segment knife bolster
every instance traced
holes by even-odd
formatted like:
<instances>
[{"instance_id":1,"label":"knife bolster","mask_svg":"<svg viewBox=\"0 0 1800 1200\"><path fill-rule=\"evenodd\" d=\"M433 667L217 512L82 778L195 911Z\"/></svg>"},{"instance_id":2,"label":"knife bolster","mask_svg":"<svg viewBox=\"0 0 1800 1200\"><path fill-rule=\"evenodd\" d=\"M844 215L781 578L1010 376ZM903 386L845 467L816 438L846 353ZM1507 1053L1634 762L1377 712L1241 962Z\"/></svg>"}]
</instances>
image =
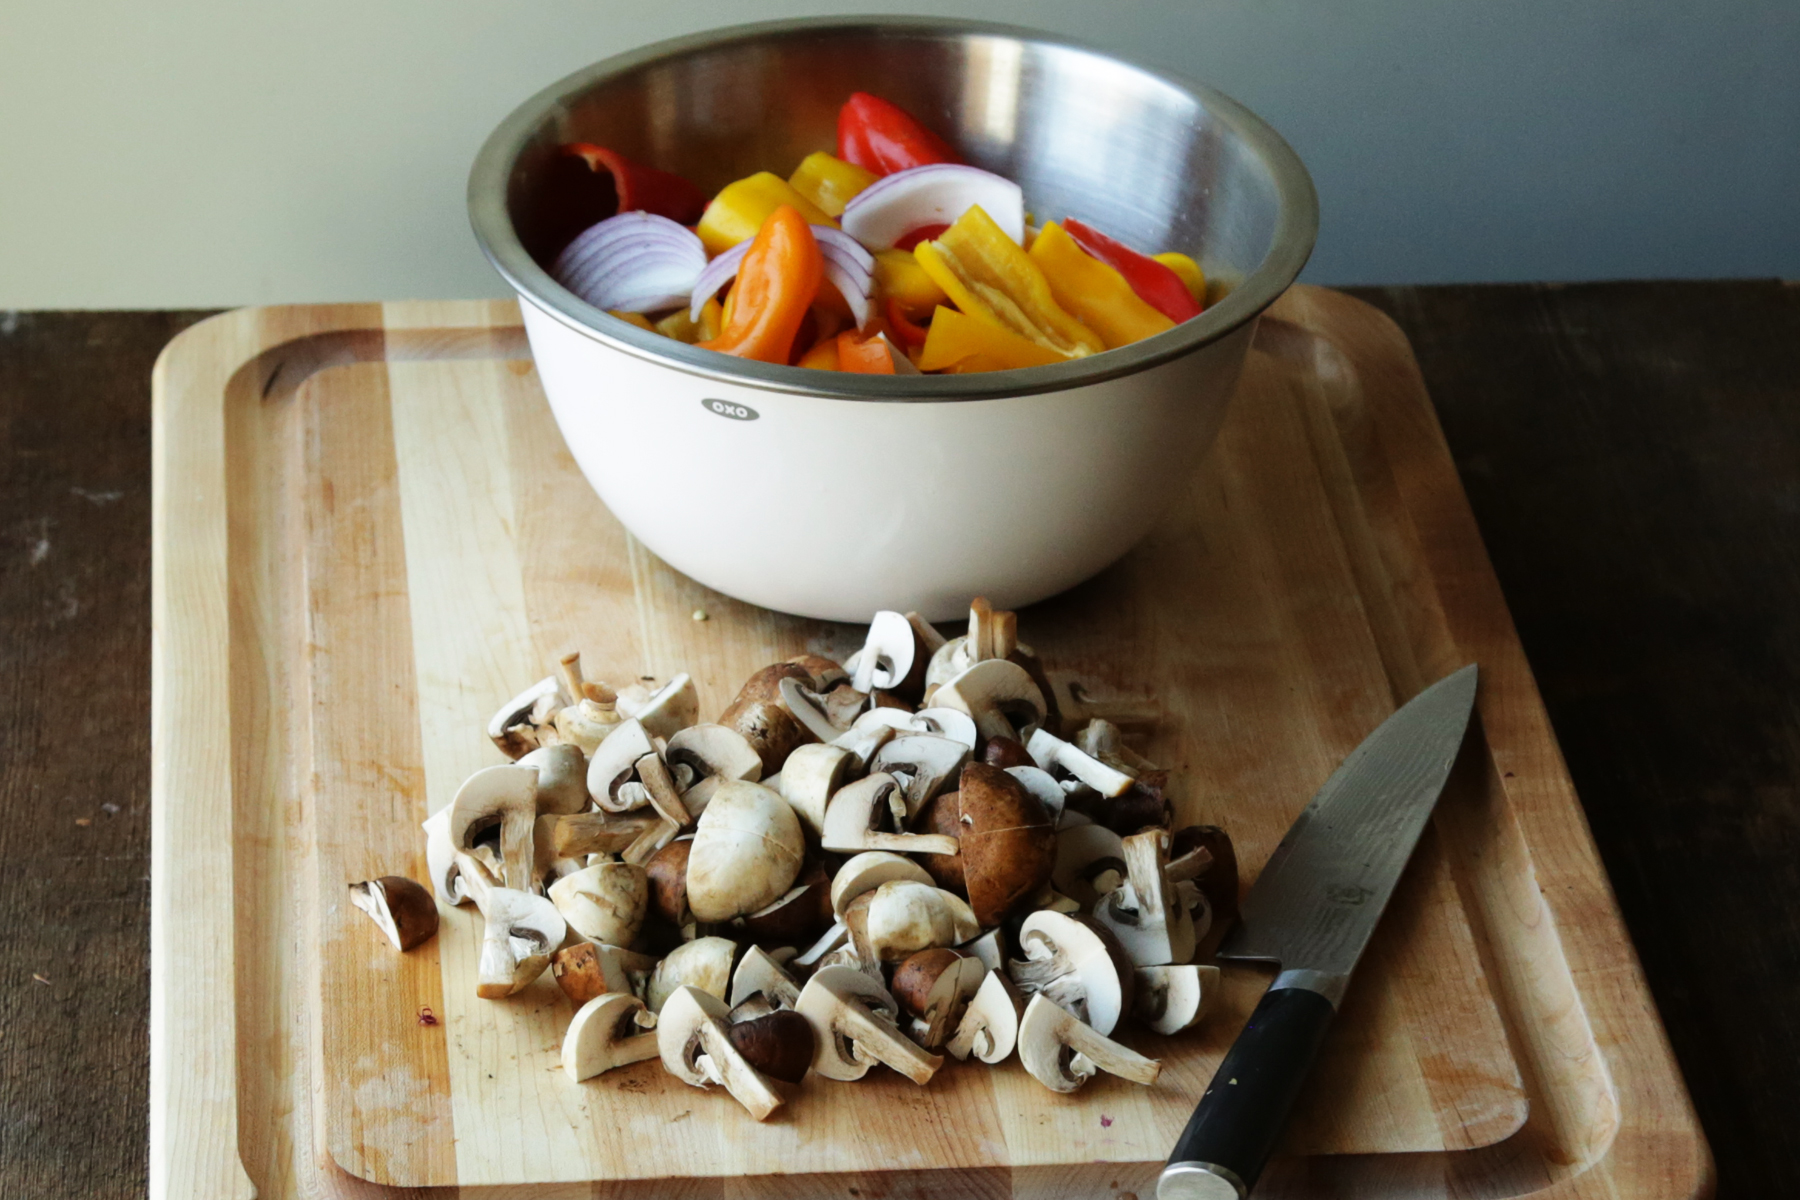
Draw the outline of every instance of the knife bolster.
<instances>
[{"instance_id":1,"label":"knife bolster","mask_svg":"<svg viewBox=\"0 0 1800 1200\"><path fill-rule=\"evenodd\" d=\"M1334 1011L1339 1008L1349 980L1349 974L1300 969L1296 970L1282 970L1270 986L1270 992L1288 989L1301 989L1324 997L1331 1005Z\"/></svg>"}]
</instances>

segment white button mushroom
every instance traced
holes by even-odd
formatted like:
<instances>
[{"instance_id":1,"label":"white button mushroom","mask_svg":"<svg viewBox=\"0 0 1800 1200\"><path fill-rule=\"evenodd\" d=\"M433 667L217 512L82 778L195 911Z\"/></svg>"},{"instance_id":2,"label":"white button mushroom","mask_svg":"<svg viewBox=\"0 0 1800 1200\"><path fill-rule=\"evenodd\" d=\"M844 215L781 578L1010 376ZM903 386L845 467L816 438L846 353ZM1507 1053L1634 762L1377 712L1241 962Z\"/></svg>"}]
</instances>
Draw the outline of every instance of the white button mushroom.
<instances>
[{"instance_id":1,"label":"white button mushroom","mask_svg":"<svg viewBox=\"0 0 1800 1200\"><path fill-rule=\"evenodd\" d=\"M1116 936L1136 967L1189 962L1196 951L1195 927L1188 909L1179 903L1165 876L1170 836L1166 830L1149 829L1122 839L1127 880L1095 905L1092 915Z\"/></svg>"},{"instance_id":2,"label":"white button mushroom","mask_svg":"<svg viewBox=\"0 0 1800 1200\"><path fill-rule=\"evenodd\" d=\"M487 728L488 735L497 747L510 758L515 760L542 744L543 733L549 726L554 714L574 701L563 693L556 678L552 676L541 680L507 702L491 719Z\"/></svg>"},{"instance_id":3,"label":"white button mushroom","mask_svg":"<svg viewBox=\"0 0 1800 1200\"><path fill-rule=\"evenodd\" d=\"M1032 734L1027 744L1027 750L1038 767L1054 774L1059 770L1110 798L1117 798L1131 789L1133 782L1132 777L1110 767L1043 729L1039 729Z\"/></svg>"},{"instance_id":4,"label":"white button mushroom","mask_svg":"<svg viewBox=\"0 0 1800 1200\"><path fill-rule=\"evenodd\" d=\"M721 1085L760 1122L783 1104L783 1099L768 1080L749 1063L732 1043L727 1022L729 1011L723 1001L689 986L676 989L658 1014L657 1033L660 1056L666 1071L690 1085L704 1089L715 1082Z\"/></svg>"},{"instance_id":5,"label":"white button mushroom","mask_svg":"<svg viewBox=\"0 0 1800 1200\"><path fill-rule=\"evenodd\" d=\"M1077 1090L1099 1069L1146 1086L1154 1082L1160 1072L1160 1062L1145 1057L1104 1036L1050 1000L1046 995L1038 994L1027 1005L1018 1030L1017 1046L1022 1064L1031 1075L1053 1091L1066 1093Z\"/></svg>"},{"instance_id":6,"label":"white button mushroom","mask_svg":"<svg viewBox=\"0 0 1800 1200\"><path fill-rule=\"evenodd\" d=\"M1212 997L1218 989L1220 969L1213 965L1175 964L1137 968L1133 1017L1158 1034L1171 1035L1193 1027L1205 1016Z\"/></svg>"},{"instance_id":7,"label":"white button mushroom","mask_svg":"<svg viewBox=\"0 0 1800 1200\"><path fill-rule=\"evenodd\" d=\"M580 747L565 742L540 747L518 759L518 766L536 768L538 772L536 810L539 815L554 814L574 814L586 809L590 800L586 786L586 759Z\"/></svg>"},{"instance_id":8,"label":"white button mushroom","mask_svg":"<svg viewBox=\"0 0 1800 1200\"><path fill-rule=\"evenodd\" d=\"M1087 918L1040 910L1027 917L1020 927L1018 938L1025 960L1014 959L1007 970L1011 979L1026 996L1042 993L1102 1034L1110 1033L1131 1004L1135 978L1130 960L1109 932Z\"/></svg>"},{"instance_id":9,"label":"white button mushroom","mask_svg":"<svg viewBox=\"0 0 1800 1200\"><path fill-rule=\"evenodd\" d=\"M657 964L646 985L646 1001L652 1012L660 1012L669 996L681 987L693 987L723 1001L727 995L738 946L728 939L719 937L702 937L682 944L674 949Z\"/></svg>"},{"instance_id":10,"label":"white button mushroom","mask_svg":"<svg viewBox=\"0 0 1800 1200\"><path fill-rule=\"evenodd\" d=\"M483 998L499 998L516 993L533 983L549 964L551 954L560 946L568 933L565 921L550 900L532 893L488 884L485 872L464 853L460 857L461 877L484 918L483 943L478 962L477 995Z\"/></svg>"},{"instance_id":11,"label":"white button mushroom","mask_svg":"<svg viewBox=\"0 0 1800 1200\"><path fill-rule=\"evenodd\" d=\"M994 970L987 973L970 1001L945 1048L948 1053L961 1061L972 1055L984 1063L997 1064L1011 1055L1016 1044L1023 1003L1017 991L1000 971Z\"/></svg>"},{"instance_id":12,"label":"white button mushroom","mask_svg":"<svg viewBox=\"0 0 1800 1200\"><path fill-rule=\"evenodd\" d=\"M643 867L620 862L603 862L563 877L549 887L547 895L570 927L583 938L605 944L627 946L635 940L643 924L648 907L649 889L647 874Z\"/></svg>"},{"instance_id":13,"label":"white button mushroom","mask_svg":"<svg viewBox=\"0 0 1800 1200\"><path fill-rule=\"evenodd\" d=\"M934 707L948 708L969 715L983 739L1006 738L1024 741L1040 730L1048 711L1042 691L1024 668L1008 660L996 658L976 663L938 688L933 699Z\"/></svg>"},{"instance_id":14,"label":"white button mushroom","mask_svg":"<svg viewBox=\"0 0 1800 1200\"><path fill-rule=\"evenodd\" d=\"M455 850L466 853L474 851L477 839L498 825L500 837L500 878L506 888L522 891L531 889L535 857L535 830L538 769L510 763L481 769L465 780L451 804L446 834Z\"/></svg>"},{"instance_id":15,"label":"white button mushroom","mask_svg":"<svg viewBox=\"0 0 1800 1200\"><path fill-rule=\"evenodd\" d=\"M561 1065L571 1079L578 1082L611 1069L659 1056L659 1041L656 1032L643 1032L655 1026L654 1014L648 1013L641 1001L632 995L610 993L595 997L577 1009L564 1036L561 1049Z\"/></svg>"},{"instance_id":16,"label":"white button mushroom","mask_svg":"<svg viewBox=\"0 0 1800 1200\"><path fill-rule=\"evenodd\" d=\"M841 788L832 798L827 807L821 843L825 849L846 853L868 850L885 850L906 853L956 854L958 848L956 839L942 835L889 832L881 827L894 825L894 798L904 811L904 799L900 797L898 782L890 773L878 772Z\"/></svg>"},{"instance_id":17,"label":"white button mushroom","mask_svg":"<svg viewBox=\"0 0 1800 1200\"><path fill-rule=\"evenodd\" d=\"M759 910L784 895L798 876L805 849L804 835L796 813L779 794L755 782L733 781L721 786L699 818L687 864L687 901L697 921L716 922Z\"/></svg>"},{"instance_id":18,"label":"white button mushroom","mask_svg":"<svg viewBox=\"0 0 1800 1200\"><path fill-rule=\"evenodd\" d=\"M901 1033L893 1021L898 1012L893 1000L875 980L849 966L823 966L809 979L794 1008L812 1025L815 1037L813 1070L825 1078L852 1082L863 1077L875 1062L886 1065L921 1085L928 1082L945 1060L926 1052Z\"/></svg>"}]
</instances>

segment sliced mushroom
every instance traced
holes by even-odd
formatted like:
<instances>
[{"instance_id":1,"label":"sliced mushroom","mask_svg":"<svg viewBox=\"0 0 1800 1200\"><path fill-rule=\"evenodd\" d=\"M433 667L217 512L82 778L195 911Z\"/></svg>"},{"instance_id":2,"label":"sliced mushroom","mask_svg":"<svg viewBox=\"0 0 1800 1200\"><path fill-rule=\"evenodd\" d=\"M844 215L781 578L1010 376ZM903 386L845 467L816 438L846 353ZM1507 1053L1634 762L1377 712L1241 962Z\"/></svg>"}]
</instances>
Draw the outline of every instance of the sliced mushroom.
<instances>
[{"instance_id":1,"label":"sliced mushroom","mask_svg":"<svg viewBox=\"0 0 1800 1200\"><path fill-rule=\"evenodd\" d=\"M1176 901L1175 893L1165 877L1170 835L1162 829L1150 829L1122 839L1127 880L1095 905L1093 916L1115 935L1137 967L1189 962L1196 951L1195 928L1188 909Z\"/></svg>"},{"instance_id":2,"label":"sliced mushroom","mask_svg":"<svg viewBox=\"0 0 1800 1200\"><path fill-rule=\"evenodd\" d=\"M1146 1086L1154 1082L1160 1072L1160 1062L1143 1056L1106 1037L1041 994L1032 997L1020 1022L1017 1043L1020 1058L1028 1073L1053 1091L1067 1093L1079 1088L1100 1069Z\"/></svg>"},{"instance_id":3,"label":"sliced mushroom","mask_svg":"<svg viewBox=\"0 0 1800 1200\"><path fill-rule=\"evenodd\" d=\"M583 941L562 947L551 955L550 969L553 977L570 1001L578 1007L599 995L614 993L642 996L646 989L647 980L659 960L613 945L599 944Z\"/></svg>"},{"instance_id":4,"label":"sliced mushroom","mask_svg":"<svg viewBox=\"0 0 1800 1200\"><path fill-rule=\"evenodd\" d=\"M771 1082L747 1062L731 1040L727 1020L729 1011L722 1000L691 987L676 988L658 1015L657 1032L660 1057L668 1072L692 1086L705 1088L714 1083L720 1084L759 1121L767 1118L784 1101Z\"/></svg>"},{"instance_id":5,"label":"sliced mushroom","mask_svg":"<svg viewBox=\"0 0 1800 1200\"><path fill-rule=\"evenodd\" d=\"M969 749L959 742L935 734L913 733L894 737L879 750L870 764L871 772L885 772L904 782L901 789L904 797L904 818L907 823L947 785L953 783L969 758Z\"/></svg>"},{"instance_id":6,"label":"sliced mushroom","mask_svg":"<svg viewBox=\"0 0 1800 1200\"><path fill-rule=\"evenodd\" d=\"M699 710L697 693L691 677L686 672L678 674L654 692L639 706L633 706L633 711L622 714L638 721L653 738L670 739L678 732L697 723Z\"/></svg>"},{"instance_id":7,"label":"sliced mushroom","mask_svg":"<svg viewBox=\"0 0 1800 1200\"><path fill-rule=\"evenodd\" d=\"M589 696L580 699L560 709L553 718L553 730L560 742L575 746L585 755L591 755L603 740L623 722L624 718L612 704Z\"/></svg>"},{"instance_id":8,"label":"sliced mushroom","mask_svg":"<svg viewBox=\"0 0 1800 1200\"><path fill-rule=\"evenodd\" d=\"M874 614L863 647L844 664L855 690L866 694L877 689L900 690L914 670L915 661L920 661L918 635L904 614L884 610ZM923 670L918 672L922 686Z\"/></svg>"},{"instance_id":9,"label":"sliced mushroom","mask_svg":"<svg viewBox=\"0 0 1800 1200\"><path fill-rule=\"evenodd\" d=\"M987 968L977 959L950 948L935 948L916 953L901 961L895 969L890 989L904 1016L911 1018L905 1030L923 1047L934 1050L941 1047L961 1020L967 1006L988 973Z\"/></svg>"},{"instance_id":10,"label":"sliced mushroom","mask_svg":"<svg viewBox=\"0 0 1800 1200\"><path fill-rule=\"evenodd\" d=\"M928 1083L944 1060L928 1053L906 1037L894 1022L898 1009L880 984L852 967L825 965L815 972L802 991L794 1009L811 1023L815 1039L814 1071L827 1079L850 1081L862 1078L873 1063L885 1064L921 1085Z\"/></svg>"},{"instance_id":11,"label":"sliced mushroom","mask_svg":"<svg viewBox=\"0 0 1800 1200\"><path fill-rule=\"evenodd\" d=\"M1160 769L1124 744L1122 730L1110 721L1095 717L1071 741L1081 751L1121 772L1137 778L1148 772Z\"/></svg>"},{"instance_id":12,"label":"sliced mushroom","mask_svg":"<svg viewBox=\"0 0 1800 1200\"><path fill-rule=\"evenodd\" d=\"M798 876L806 847L798 815L779 794L759 784L746 781L731 781L719 788L700 817L689 854L686 886L689 905L697 921L715 922L756 911L782 897Z\"/></svg>"},{"instance_id":13,"label":"sliced mushroom","mask_svg":"<svg viewBox=\"0 0 1800 1200\"><path fill-rule=\"evenodd\" d=\"M1193 1027L1205 1016L1211 997L1217 992L1221 969L1211 965L1176 964L1137 968L1133 1016L1156 1033L1171 1035Z\"/></svg>"},{"instance_id":14,"label":"sliced mushroom","mask_svg":"<svg viewBox=\"0 0 1800 1200\"><path fill-rule=\"evenodd\" d=\"M933 705L965 713L973 719L979 734L986 739L1002 737L1023 740L1040 731L1047 712L1044 696L1037 684L1022 667L1004 659L990 659L976 663L940 687L934 694Z\"/></svg>"},{"instance_id":15,"label":"sliced mushroom","mask_svg":"<svg viewBox=\"0 0 1800 1200\"><path fill-rule=\"evenodd\" d=\"M831 740L831 745L845 750L852 755L854 760L849 775L860 775L866 771L869 763L882 746L895 735L895 728L891 725L880 723L866 723L862 717L850 730ZM893 712L898 710L877 708L876 712Z\"/></svg>"},{"instance_id":16,"label":"sliced mushroom","mask_svg":"<svg viewBox=\"0 0 1800 1200\"><path fill-rule=\"evenodd\" d=\"M842 788L832 798L827 808L821 843L825 849L846 853L870 850L887 850L897 852L952 854L957 852L956 840L945 836L888 832L881 827L892 824L894 804L889 801L899 794L898 783L892 775L879 771Z\"/></svg>"},{"instance_id":17,"label":"sliced mushroom","mask_svg":"<svg viewBox=\"0 0 1800 1200\"><path fill-rule=\"evenodd\" d=\"M963 874L975 920L983 927L995 926L1049 883L1058 847L1053 823L1041 805L1020 782L1001 769L982 763L970 763L963 769L959 793Z\"/></svg>"},{"instance_id":18,"label":"sliced mushroom","mask_svg":"<svg viewBox=\"0 0 1800 1200\"><path fill-rule=\"evenodd\" d=\"M1050 773L1031 765L1003 767L1007 773L1017 780L1043 806L1053 823L1060 828L1066 802L1066 794Z\"/></svg>"},{"instance_id":19,"label":"sliced mushroom","mask_svg":"<svg viewBox=\"0 0 1800 1200\"><path fill-rule=\"evenodd\" d=\"M586 759L580 747L566 742L534 749L518 760L518 766L537 768L536 812L540 815L579 813L588 807L589 799L586 784Z\"/></svg>"},{"instance_id":20,"label":"sliced mushroom","mask_svg":"<svg viewBox=\"0 0 1800 1200\"><path fill-rule=\"evenodd\" d=\"M1110 767L1042 728L1031 735L1027 747L1035 763L1042 769L1055 774L1058 770L1108 797L1122 796L1133 787L1132 777Z\"/></svg>"},{"instance_id":21,"label":"sliced mushroom","mask_svg":"<svg viewBox=\"0 0 1800 1200\"><path fill-rule=\"evenodd\" d=\"M1003 973L993 969L985 975L945 1047L948 1053L962 1061L972 1055L984 1063L997 1064L1011 1055L1015 1046L1023 1007L1022 999Z\"/></svg>"},{"instance_id":22,"label":"sliced mushroom","mask_svg":"<svg viewBox=\"0 0 1800 1200\"><path fill-rule=\"evenodd\" d=\"M1132 1003L1135 980L1131 963L1108 930L1089 919L1041 910L1025 918L1017 938L1026 959L1012 959L1007 970L1012 982L1027 996L1041 993L1101 1033L1110 1033Z\"/></svg>"},{"instance_id":23,"label":"sliced mushroom","mask_svg":"<svg viewBox=\"0 0 1800 1200\"><path fill-rule=\"evenodd\" d=\"M811 945L790 960L792 967L803 972L812 972L830 955L848 943L850 939L848 927L840 920L834 924Z\"/></svg>"},{"instance_id":24,"label":"sliced mushroom","mask_svg":"<svg viewBox=\"0 0 1800 1200\"><path fill-rule=\"evenodd\" d=\"M1200 824L1175 831L1171 844L1170 877L1178 882L1197 877L1198 885L1210 909L1212 923L1224 924L1236 918L1238 910L1239 873L1236 852L1229 834L1217 826ZM1203 869L1198 869L1200 854L1208 860ZM1197 923L1196 937L1204 937L1206 933Z\"/></svg>"},{"instance_id":25,"label":"sliced mushroom","mask_svg":"<svg viewBox=\"0 0 1800 1200\"><path fill-rule=\"evenodd\" d=\"M566 876L550 886L548 896L569 926L580 936L591 941L621 946L631 945L641 930L648 907L649 885L645 868L622 862L603 862Z\"/></svg>"},{"instance_id":26,"label":"sliced mushroom","mask_svg":"<svg viewBox=\"0 0 1800 1200\"><path fill-rule=\"evenodd\" d=\"M654 1030L655 1020L638 998L629 994L608 993L591 999L578 1009L564 1035L561 1051L562 1067L571 1079L578 1082L612 1069L659 1056L659 1040Z\"/></svg>"},{"instance_id":27,"label":"sliced mushroom","mask_svg":"<svg viewBox=\"0 0 1800 1200\"><path fill-rule=\"evenodd\" d=\"M695 778L681 793L682 805L696 818L704 809L716 788L731 780L760 780L764 775L762 761L756 750L742 734L721 724L697 724L682 730L669 738L664 756L672 771L690 770Z\"/></svg>"},{"instance_id":28,"label":"sliced mushroom","mask_svg":"<svg viewBox=\"0 0 1800 1200\"><path fill-rule=\"evenodd\" d=\"M473 898L460 879L461 869L457 848L451 840L449 830L453 806L446 806L424 821L421 826L426 834L427 861L432 890L440 902L454 906L472 902ZM500 882L482 867L489 883L497 886Z\"/></svg>"},{"instance_id":29,"label":"sliced mushroom","mask_svg":"<svg viewBox=\"0 0 1800 1200\"><path fill-rule=\"evenodd\" d=\"M620 854L661 822L661 817L616 815L602 812L590 812L540 818L540 825L547 826L555 857L561 858L579 858L592 854Z\"/></svg>"},{"instance_id":30,"label":"sliced mushroom","mask_svg":"<svg viewBox=\"0 0 1800 1200\"><path fill-rule=\"evenodd\" d=\"M622 861L635 865L643 865L678 837L681 827L673 821L659 816L632 842L619 854Z\"/></svg>"},{"instance_id":31,"label":"sliced mushroom","mask_svg":"<svg viewBox=\"0 0 1800 1200\"><path fill-rule=\"evenodd\" d=\"M438 930L438 912L431 893L414 881L401 876L384 876L378 879L350 884L351 902L368 915L399 951L407 951L430 939Z\"/></svg>"},{"instance_id":32,"label":"sliced mushroom","mask_svg":"<svg viewBox=\"0 0 1800 1200\"><path fill-rule=\"evenodd\" d=\"M985 931L977 937L958 945L957 949L978 959L992 972L1004 973L1006 966L1005 938L1001 929L997 928Z\"/></svg>"},{"instance_id":33,"label":"sliced mushroom","mask_svg":"<svg viewBox=\"0 0 1800 1200\"><path fill-rule=\"evenodd\" d=\"M474 773L462 785L451 804L447 835L457 851L472 852L481 836L498 825L500 836L500 880L507 889L525 891L531 888L535 858L535 828L538 769L510 764L485 768Z\"/></svg>"},{"instance_id":34,"label":"sliced mushroom","mask_svg":"<svg viewBox=\"0 0 1800 1200\"><path fill-rule=\"evenodd\" d=\"M864 923L868 945L881 963L897 962L921 950L953 946L976 937L981 929L968 905L949 891L911 880L893 880L851 901L844 910L846 923L855 934L859 918Z\"/></svg>"},{"instance_id":35,"label":"sliced mushroom","mask_svg":"<svg viewBox=\"0 0 1800 1200\"><path fill-rule=\"evenodd\" d=\"M822 741L829 741L841 735L850 728L854 718L841 724L833 720L827 711L827 699L811 691L798 678L786 677L779 681L778 692L782 705L805 727L812 737Z\"/></svg>"},{"instance_id":36,"label":"sliced mushroom","mask_svg":"<svg viewBox=\"0 0 1800 1200\"><path fill-rule=\"evenodd\" d=\"M477 995L483 998L500 998L518 992L533 983L548 965L552 953L563 943L568 929L556 907L547 898L523 891L488 884L486 872L465 854L460 854L461 878L484 917L483 943L478 962Z\"/></svg>"},{"instance_id":37,"label":"sliced mushroom","mask_svg":"<svg viewBox=\"0 0 1800 1200\"><path fill-rule=\"evenodd\" d=\"M545 678L511 699L490 720L487 732L494 744L511 759L517 759L539 746L554 714L573 701L563 694L556 677Z\"/></svg>"},{"instance_id":38,"label":"sliced mushroom","mask_svg":"<svg viewBox=\"0 0 1800 1200\"><path fill-rule=\"evenodd\" d=\"M731 1043L751 1066L767 1077L789 1083L800 1083L810 1067L814 1054L814 1037L810 1022L794 1011L777 1010L762 1014L733 1019L727 1028Z\"/></svg>"},{"instance_id":39,"label":"sliced mushroom","mask_svg":"<svg viewBox=\"0 0 1800 1200\"><path fill-rule=\"evenodd\" d=\"M1125 880L1124 841L1108 827L1092 823L1083 823L1061 830L1057 833L1057 851L1051 881L1058 891L1074 899L1081 908L1090 909L1100 898L1116 889Z\"/></svg>"},{"instance_id":40,"label":"sliced mushroom","mask_svg":"<svg viewBox=\"0 0 1800 1200\"><path fill-rule=\"evenodd\" d=\"M746 950L733 975L728 999L734 1009L755 994L761 993L774 1007L792 1009L798 1001L800 985L784 968L760 948L752 947Z\"/></svg>"},{"instance_id":41,"label":"sliced mushroom","mask_svg":"<svg viewBox=\"0 0 1800 1200\"><path fill-rule=\"evenodd\" d=\"M843 784L853 764L851 751L831 744L810 744L798 748L791 753L780 774L780 794L793 808L806 830L815 838L822 836L825 814L830 798Z\"/></svg>"},{"instance_id":42,"label":"sliced mushroom","mask_svg":"<svg viewBox=\"0 0 1800 1200\"><path fill-rule=\"evenodd\" d=\"M622 792L623 786L635 779L639 760L656 751L644 726L635 720L627 720L615 728L595 750L590 757L586 782L588 791L595 804L603 811L623 813L648 804L648 790Z\"/></svg>"},{"instance_id":43,"label":"sliced mushroom","mask_svg":"<svg viewBox=\"0 0 1800 1200\"><path fill-rule=\"evenodd\" d=\"M660 961L652 973L646 986L646 1002L652 1011L660 1012L669 996L683 986L694 987L723 1001L727 995L737 948L735 943L723 937L701 937L678 946Z\"/></svg>"},{"instance_id":44,"label":"sliced mushroom","mask_svg":"<svg viewBox=\"0 0 1800 1200\"><path fill-rule=\"evenodd\" d=\"M651 805L661 817L682 829L694 825L694 819L681 799L673 777L658 753L653 751L639 759L635 765L636 772Z\"/></svg>"}]
</instances>

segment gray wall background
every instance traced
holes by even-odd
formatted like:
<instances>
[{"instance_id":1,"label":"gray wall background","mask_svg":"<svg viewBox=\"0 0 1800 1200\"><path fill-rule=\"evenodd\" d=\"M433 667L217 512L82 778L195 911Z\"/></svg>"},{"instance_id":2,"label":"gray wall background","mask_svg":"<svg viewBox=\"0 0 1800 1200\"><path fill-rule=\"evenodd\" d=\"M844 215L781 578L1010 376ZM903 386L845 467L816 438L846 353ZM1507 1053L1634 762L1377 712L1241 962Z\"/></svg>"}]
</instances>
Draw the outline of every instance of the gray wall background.
<instances>
[{"instance_id":1,"label":"gray wall background","mask_svg":"<svg viewBox=\"0 0 1800 1200\"><path fill-rule=\"evenodd\" d=\"M482 138L513 105L554 78L623 49L720 24L785 16L898 10L894 2L752 0L731 5L610 0L324 0L276 5L255 0L0 0L0 308L181 306L502 294L468 234L462 203L465 170ZM1052 29L1218 85L1270 119L1309 164L1321 193L1324 226L1307 278L1323 284L1743 275L1800 277L1800 4L1792 0L1598 0L1191 0L1184 2L997 0L981 4L913 0L911 11L1002 20Z\"/></svg>"}]
</instances>

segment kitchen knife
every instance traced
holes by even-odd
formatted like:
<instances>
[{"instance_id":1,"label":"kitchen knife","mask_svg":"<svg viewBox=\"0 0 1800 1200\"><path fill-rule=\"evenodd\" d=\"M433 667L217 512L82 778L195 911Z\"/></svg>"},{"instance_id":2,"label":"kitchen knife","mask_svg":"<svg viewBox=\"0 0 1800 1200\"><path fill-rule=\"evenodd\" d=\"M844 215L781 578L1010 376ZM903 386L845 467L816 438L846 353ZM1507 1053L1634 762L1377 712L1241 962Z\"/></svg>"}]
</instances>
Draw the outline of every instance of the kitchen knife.
<instances>
[{"instance_id":1,"label":"kitchen knife","mask_svg":"<svg viewBox=\"0 0 1800 1200\"><path fill-rule=\"evenodd\" d=\"M1432 685L1389 717L1355 749L1297 817L1245 899L1238 922L1217 952L1222 960L1274 962L1281 968L1218 1069L1160 1176L1157 1200L1242 1200L1254 1186L1299 1094L1348 982L1449 775L1464 736L1476 691L1477 669L1473 663Z\"/></svg>"}]
</instances>

